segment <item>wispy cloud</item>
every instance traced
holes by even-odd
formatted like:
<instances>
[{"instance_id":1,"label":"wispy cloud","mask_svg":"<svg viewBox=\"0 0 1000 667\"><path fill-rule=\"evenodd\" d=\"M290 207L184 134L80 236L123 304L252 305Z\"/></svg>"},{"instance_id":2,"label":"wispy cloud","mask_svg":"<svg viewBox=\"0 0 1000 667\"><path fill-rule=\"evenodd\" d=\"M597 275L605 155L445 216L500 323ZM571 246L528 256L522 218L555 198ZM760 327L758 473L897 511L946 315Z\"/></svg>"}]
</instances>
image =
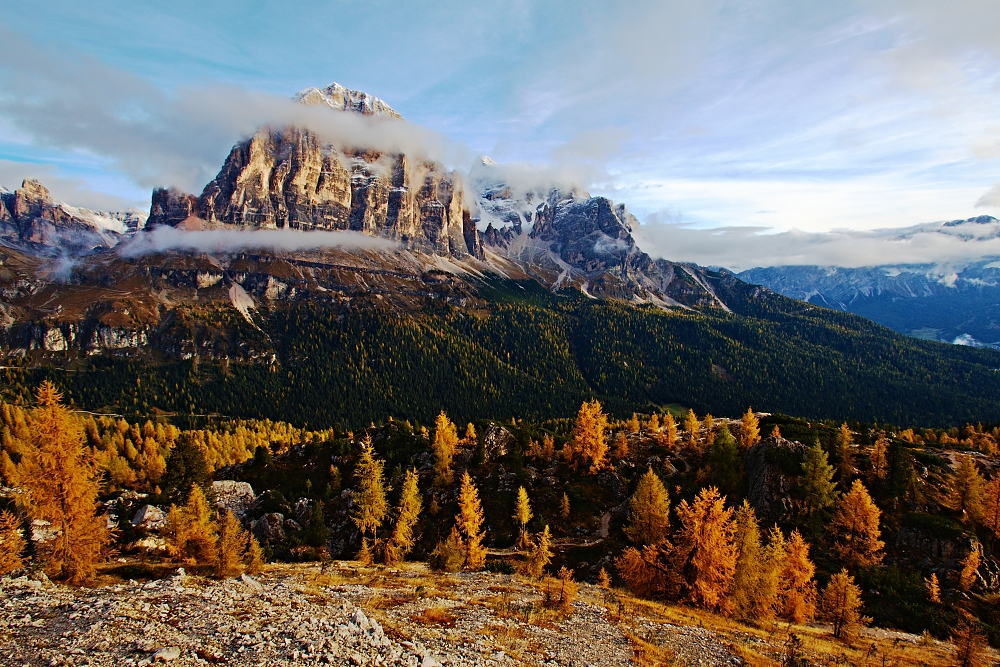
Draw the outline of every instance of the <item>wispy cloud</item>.
<instances>
[{"instance_id":1,"label":"wispy cloud","mask_svg":"<svg viewBox=\"0 0 1000 667\"><path fill-rule=\"evenodd\" d=\"M249 250L266 250L290 252L331 248L347 250L392 250L399 247L397 242L349 231L301 231L289 229L263 230L216 230L186 231L163 225L150 231L140 233L116 249L124 257L133 257L172 252L219 253L231 253Z\"/></svg>"}]
</instances>

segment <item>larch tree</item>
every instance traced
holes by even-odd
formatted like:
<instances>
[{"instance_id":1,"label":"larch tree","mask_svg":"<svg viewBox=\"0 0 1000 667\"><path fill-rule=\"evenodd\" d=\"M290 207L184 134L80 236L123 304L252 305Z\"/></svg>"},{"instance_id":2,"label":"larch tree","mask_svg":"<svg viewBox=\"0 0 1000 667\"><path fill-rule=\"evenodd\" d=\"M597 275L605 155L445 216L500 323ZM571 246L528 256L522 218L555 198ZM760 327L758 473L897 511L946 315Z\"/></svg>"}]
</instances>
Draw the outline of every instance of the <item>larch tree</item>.
<instances>
[{"instance_id":1,"label":"larch tree","mask_svg":"<svg viewBox=\"0 0 1000 667\"><path fill-rule=\"evenodd\" d=\"M655 433L659 431L661 426L660 421L658 414L654 411L651 415L646 425L646 429L651 433Z\"/></svg>"},{"instance_id":2,"label":"larch tree","mask_svg":"<svg viewBox=\"0 0 1000 667\"><path fill-rule=\"evenodd\" d=\"M650 466L638 483L636 490L630 500L630 508L629 525L624 529L625 533L633 543L641 547L650 544L656 544L667 537L670 523L669 514L669 496L662 482Z\"/></svg>"},{"instance_id":3,"label":"larch tree","mask_svg":"<svg viewBox=\"0 0 1000 667\"><path fill-rule=\"evenodd\" d=\"M810 516L834 504L836 497L836 484L832 481L834 474L834 468L828 464L828 457L817 439L813 447L806 450L802 466L803 474L799 483L804 497L805 509L806 514Z\"/></svg>"},{"instance_id":4,"label":"larch tree","mask_svg":"<svg viewBox=\"0 0 1000 667\"><path fill-rule=\"evenodd\" d=\"M463 440L468 444L477 444L477 433L473 424L469 422L466 427L465 434Z\"/></svg>"},{"instance_id":5,"label":"larch tree","mask_svg":"<svg viewBox=\"0 0 1000 667\"><path fill-rule=\"evenodd\" d=\"M985 635L978 620L967 612L961 611L960 620L951 637L956 649L956 667L986 667L992 663L987 656L986 651L987 644Z\"/></svg>"},{"instance_id":6,"label":"larch tree","mask_svg":"<svg viewBox=\"0 0 1000 667\"><path fill-rule=\"evenodd\" d=\"M702 490L691 505L685 499L677 507L676 512L681 525L675 537L676 546L673 560L677 571L680 575L682 592L687 600L699 606L716 610L724 608L735 568L737 554L733 540L735 529L733 510L725 507L725 499L714 486Z\"/></svg>"},{"instance_id":7,"label":"larch tree","mask_svg":"<svg viewBox=\"0 0 1000 667\"><path fill-rule=\"evenodd\" d=\"M667 412L664 418L662 430L666 440L665 445L668 449L673 449L677 440L677 425L672 413Z\"/></svg>"},{"instance_id":8,"label":"larch tree","mask_svg":"<svg viewBox=\"0 0 1000 667\"><path fill-rule=\"evenodd\" d=\"M396 519L385 549L385 564L391 566L403 562L416 543L414 530L419 518L422 507L422 499L419 492L418 481L418 476L415 470L411 469L406 472L402 486L399 502L396 512Z\"/></svg>"},{"instance_id":9,"label":"larch tree","mask_svg":"<svg viewBox=\"0 0 1000 667\"><path fill-rule=\"evenodd\" d=\"M16 468L14 481L27 492L28 512L34 519L48 521L56 534L53 540L41 545L40 552L49 575L79 583L89 580L95 575L95 565L111 540L105 517L98 515L99 472L84 448L85 437L80 423L61 402L63 397L50 382L44 381L36 393L37 406L31 413L29 440L27 450Z\"/></svg>"},{"instance_id":10,"label":"larch tree","mask_svg":"<svg viewBox=\"0 0 1000 667\"><path fill-rule=\"evenodd\" d=\"M840 485L846 490L855 472L853 445L853 435L847 424L843 423L839 429L836 438L836 443L835 448L837 468L839 475Z\"/></svg>"},{"instance_id":11,"label":"larch tree","mask_svg":"<svg viewBox=\"0 0 1000 667\"><path fill-rule=\"evenodd\" d=\"M871 620L861 615L862 600L860 588L854 583L854 577L849 575L845 568L838 573L832 576L827 586L823 591L820 600L820 608L824 619L832 624L834 637L850 640L855 636L860 628L869 624Z\"/></svg>"},{"instance_id":12,"label":"larch tree","mask_svg":"<svg viewBox=\"0 0 1000 667\"><path fill-rule=\"evenodd\" d=\"M220 524L218 544L215 565L215 575L224 578L238 575L244 572L246 568L245 559L250 535L242 527L239 521L231 511L227 511L224 515Z\"/></svg>"},{"instance_id":13,"label":"larch tree","mask_svg":"<svg viewBox=\"0 0 1000 667\"><path fill-rule=\"evenodd\" d=\"M996 473L986 487L984 495L983 512L983 525L991 532L995 539L1000 540L1000 473Z\"/></svg>"},{"instance_id":14,"label":"larch tree","mask_svg":"<svg viewBox=\"0 0 1000 667\"><path fill-rule=\"evenodd\" d=\"M620 431L616 436L614 446L612 453L612 457L616 460L620 461L629 457L629 446L627 437L624 431Z\"/></svg>"},{"instance_id":15,"label":"larch tree","mask_svg":"<svg viewBox=\"0 0 1000 667\"><path fill-rule=\"evenodd\" d=\"M246 572L254 576L262 571L265 562L265 558L263 550L257 538L252 534L250 534L248 541L245 557Z\"/></svg>"},{"instance_id":16,"label":"larch tree","mask_svg":"<svg viewBox=\"0 0 1000 667\"><path fill-rule=\"evenodd\" d=\"M530 539L527 531L527 527L533 516L529 498L525 487L521 486L518 490L515 505L514 513L512 517L519 527L519 536L516 544L518 548L524 548L530 545Z\"/></svg>"},{"instance_id":17,"label":"larch tree","mask_svg":"<svg viewBox=\"0 0 1000 667\"><path fill-rule=\"evenodd\" d=\"M966 557L961 562L962 567L959 573L959 585L960 589L967 592L972 590L978 579L978 570L980 566L981 560L978 544L975 544Z\"/></svg>"},{"instance_id":18,"label":"larch tree","mask_svg":"<svg viewBox=\"0 0 1000 667\"><path fill-rule=\"evenodd\" d=\"M637 413L633 412L632 416L626 422L626 427L629 433L636 434L640 432L641 426Z\"/></svg>"},{"instance_id":19,"label":"larch tree","mask_svg":"<svg viewBox=\"0 0 1000 667\"><path fill-rule=\"evenodd\" d=\"M752 409L748 407L747 412L743 415L740 430L740 446L744 451L757 444L760 440L760 429L758 417L753 413Z\"/></svg>"},{"instance_id":20,"label":"larch tree","mask_svg":"<svg viewBox=\"0 0 1000 667\"><path fill-rule=\"evenodd\" d=\"M781 432L779 426L775 424L769 436L776 439L781 439L782 437Z\"/></svg>"},{"instance_id":21,"label":"larch tree","mask_svg":"<svg viewBox=\"0 0 1000 667\"><path fill-rule=\"evenodd\" d=\"M781 575L781 605L783 618L791 622L800 623L811 621L815 617L817 593L814 577L816 568L809 557L809 545L798 531L794 529L786 542L786 555Z\"/></svg>"},{"instance_id":22,"label":"larch tree","mask_svg":"<svg viewBox=\"0 0 1000 667\"><path fill-rule=\"evenodd\" d=\"M764 566L764 550L762 546L759 525L753 509L745 499L735 513L734 518L735 525L734 542L737 554L728 605L736 618L744 621L763 617L766 613L761 594L761 577Z\"/></svg>"},{"instance_id":23,"label":"larch tree","mask_svg":"<svg viewBox=\"0 0 1000 667\"><path fill-rule=\"evenodd\" d=\"M539 578L543 573L545 568L551 561L554 554L551 550L551 533L548 525L546 524L541 532L537 534L528 557L526 565L526 570L530 577Z\"/></svg>"},{"instance_id":24,"label":"larch tree","mask_svg":"<svg viewBox=\"0 0 1000 667\"><path fill-rule=\"evenodd\" d=\"M0 576L21 568L25 564L24 555L27 544L22 529L21 522L15 514L5 510L0 513Z\"/></svg>"},{"instance_id":25,"label":"larch tree","mask_svg":"<svg viewBox=\"0 0 1000 667\"><path fill-rule=\"evenodd\" d=\"M565 491L561 499L559 512L560 516L563 520L569 520L571 512L570 500L568 495Z\"/></svg>"},{"instance_id":26,"label":"larch tree","mask_svg":"<svg viewBox=\"0 0 1000 667\"><path fill-rule=\"evenodd\" d=\"M925 579L925 583L928 594L928 598L931 603L937 604L941 604L941 591L939 581L936 573L932 573L931 578Z\"/></svg>"},{"instance_id":27,"label":"larch tree","mask_svg":"<svg viewBox=\"0 0 1000 667\"><path fill-rule=\"evenodd\" d=\"M434 480L435 485L447 485L453 482L453 457L458 445L457 429L442 409L435 421L435 433L432 448L435 475Z\"/></svg>"},{"instance_id":28,"label":"larch tree","mask_svg":"<svg viewBox=\"0 0 1000 667\"><path fill-rule=\"evenodd\" d=\"M986 491L985 484L972 457L968 456L962 456L956 470L951 476L948 503L953 510L962 513L964 522L980 522L983 516L984 502L986 498Z\"/></svg>"},{"instance_id":29,"label":"larch tree","mask_svg":"<svg viewBox=\"0 0 1000 667\"><path fill-rule=\"evenodd\" d=\"M186 558L190 559L199 564L212 564L216 559L219 528L213 517L212 508L201 486L196 484L191 487L187 502L182 511L184 525L182 533L183 537L182 555Z\"/></svg>"},{"instance_id":30,"label":"larch tree","mask_svg":"<svg viewBox=\"0 0 1000 667\"><path fill-rule=\"evenodd\" d=\"M688 431L687 445L691 450L696 451L700 450L699 439L700 423L693 409L689 409L684 421L685 430Z\"/></svg>"},{"instance_id":31,"label":"larch tree","mask_svg":"<svg viewBox=\"0 0 1000 667\"><path fill-rule=\"evenodd\" d=\"M599 401L584 401L577 415L570 447L572 452L571 460L576 465L587 465L592 474L602 469L606 462L608 448L605 434L608 423L608 419Z\"/></svg>"},{"instance_id":32,"label":"larch tree","mask_svg":"<svg viewBox=\"0 0 1000 667\"><path fill-rule=\"evenodd\" d=\"M357 489L351 493L354 507L350 517L361 533L363 561L372 559L373 549L377 548L377 532L387 516L389 507L384 480L384 461L375 458L370 436L366 436L365 440L362 444L360 460L356 466L354 475L357 483ZM373 544L368 544L367 537L370 533Z\"/></svg>"},{"instance_id":33,"label":"larch tree","mask_svg":"<svg viewBox=\"0 0 1000 667\"><path fill-rule=\"evenodd\" d=\"M888 474L888 447L889 443L884 432L880 432L873 446L871 457L871 461L874 477L880 480L884 480Z\"/></svg>"},{"instance_id":34,"label":"larch tree","mask_svg":"<svg viewBox=\"0 0 1000 667\"><path fill-rule=\"evenodd\" d=\"M881 533L879 525L881 513L860 480L855 480L849 491L839 499L829 530L832 537L831 553L850 570L881 563L883 557L882 550L885 544L880 539Z\"/></svg>"},{"instance_id":35,"label":"larch tree","mask_svg":"<svg viewBox=\"0 0 1000 667\"><path fill-rule=\"evenodd\" d=\"M481 528L484 521L483 511L477 488L476 488L467 470L462 475L459 497L459 512L456 516L456 525L463 540L466 553L465 570L481 570L485 564L487 550L483 542L485 535Z\"/></svg>"}]
</instances>

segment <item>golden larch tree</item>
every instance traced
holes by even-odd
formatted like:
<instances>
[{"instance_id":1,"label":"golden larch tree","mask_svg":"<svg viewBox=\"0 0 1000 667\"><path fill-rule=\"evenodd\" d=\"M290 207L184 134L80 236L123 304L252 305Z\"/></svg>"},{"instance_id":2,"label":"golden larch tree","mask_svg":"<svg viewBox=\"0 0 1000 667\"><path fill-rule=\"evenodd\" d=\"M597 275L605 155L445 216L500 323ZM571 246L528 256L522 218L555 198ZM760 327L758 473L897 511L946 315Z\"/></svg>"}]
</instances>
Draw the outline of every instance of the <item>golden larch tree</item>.
<instances>
[{"instance_id":1,"label":"golden larch tree","mask_svg":"<svg viewBox=\"0 0 1000 667\"><path fill-rule=\"evenodd\" d=\"M365 440L362 444L360 460L356 466L354 475L358 487L351 494L354 507L350 517L361 533L363 561L372 559L372 550L377 548L377 532L387 516L389 507L384 480L384 461L375 458L370 436L366 436ZM372 545L368 544L367 537L370 533L372 537Z\"/></svg>"},{"instance_id":2,"label":"golden larch tree","mask_svg":"<svg viewBox=\"0 0 1000 667\"><path fill-rule=\"evenodd\" d=\"M786 542L786 555L781 575L781 605L783 618L791 622L802 623L811 621L815 617L817 593L814 577L816 568L809 557L809 545L797 530L793 530Z\"/></svg>"},{"instance_id":3,"label":"golden larch tree","mask_svg":"<svg viewBox=\"0 0 1000 667\"><path fill-rule=\"evenodd\" d=\"M733 520L733 510L725 507L725 499L714 486L702 490L691 505L685 499L676 507L680 527L675 538L676 546L673 560L682 579L681 586L684 597L691 602L702 607L719 610L725 607L735 567L737 554L734 542L735 524Z\"/></svg>"},{"instance_id":4,"label":"golden larch tree","mask_svg":"<svg viewBox=\"0 0 1000 667\"><path fill-rule=\"evenodd\" d=\"M883 432L880 433L873 446L871 457L871 462L874 476L878 479L885 479L888 474L888 440Z\"/></svg>"},{"instance_id":5,"label":"golden larch tree","mask_svg":"<svg viewBox=\"0 0 1000 667\"><path fill-rule=\"evenodd\" d=\"M641 429L641 425L637 414L634 411L632 415L626 422L626 427L629 433L635 434L639 433Z\"/></svg>"},{"instance_id":6,"label":"golden larch tree","mask_svg":"<svg viewBox=\"0 0 1000 667\"><path fill-rule=\"evenodd\" d=\"M824 619L832 624L834 637L850 640L855 636L860 628L869 624L871 620L861 615L862 602L860 589L854 582L854 577L849 575L845 568L838 573L832 576L827 586L823 591L820 600L820 608Z\"/></svg>"},{"instance_id":7,"label":"golden larch tree","mask_svg":"<svg viewBox=\"0 0 1000 667\"><path fill-rule=\"evenodd\" d=\"M978 579L978 570L980 566L981 560L978 544L974 544L968 555L961 562L962 567L959 573L959 586L962 590L967 592L972 590Z\"/></svg>"},{"instance_id":8,"label":"golden larch tree","mask_svg":"<svg viewBox=\"0 0 1000 667\"><path fill-rule=\"evenodd\" d=\"M759 524L753 509L745 499L734 515L736 527L734 538L737 555L728 606L735 617L747 621L762 622L771 620L775 614L779 595L779 579L786 557L785 539L777 527L770 531L768 545L763 545Z\"/></svg>"},{"instance_id":9,"label":"golden larch tree","mask_svg":"<svg viewBox=\"0 0 1000 667\"><path fill-rule=\"evenodd\" d=\"M458 445L457 429L442 409L435 421L435 433L432 448L435 475L434 480L435 485L448 485L453 481L453 457Z\"/></svg>"},{"instance_id":10,"label":"golden larch tree","mask_svg":"<svg viewBox=\"0 0 1000 667\"><path fill-rule=\"evenodd\" d=\"M760 433L759 420L749 406L742 418L740 433L740 445L743 450L749 449L760 441Z\"/></svg>"},{"instance_id":11,"label":"golden larch tree","mask_svg":"<svg viewBox=\"0 0 1000 667\"><path fill-rule=\"evenodd\" d=\"M469 422L466 427L465 434L463 440L468 444L473 444L473 445L477 443L477 433L473 424Z\"/></svg>"},{"instance_id":12,"label":"golden larch tree","mask_svg":"<svg viewBox=\"0 0 1000 667\"><path fill-rule=\"evenodd\" d=\"M629 457L629 446L628 439L624 431L620 431L616 436L614 446L612 453L612 457L616 460L620 461Z\"/></svg>"},{"instance_id":13,"label":"golden larch tree","mask_svg":"<svg viewBox=\"0 0 1000 667\"><path fill-rule=\"evenodd\" d=\"M689 409L684 422L685 429L688 433L687 443L689 448L694 451L700 450L699 441L700 422L693 409Z\"/></svg>"},{"instance_id":14,"label":"golden larch tree","mask_svg":"<svg viewBox=\"0 0 1000 667\"><path fill-rule=\"evenodd\" d=\"M25 562L23 557L27 545L19 518L13 513L5 510L0 513L0 576L21 568Z\"/></svg>"},{"instance_id":15,"label":"golden larch tree","mask_svg":"<svg viewBox=\"0 0 1000 667\"><path fill-rule=\"evenodd\" d=\"M560 516L563 520L569 520L571 513L570 499L565 491L561 499L559 512Z\"/></svg>"},{"instance_id":16,"label":"golden larch tree","mask_svg":"<svg viewBox=\"0 0 1000 667\"><path fill-rule=\"evenodd\" d=\"M677 438L677 426L676 421L671 412L667 412L664 417L662 431L666 440L664 444L668 449L673 449L676 444Z\"/></svg>"},{"instance_id":17,"label":"golden larch tree","mask_svg":"<svg viewBox=\"0 0 1000 667\"><path fill-rule=\"evenodd\" d=\"M599 571L597 584L601 589L606 590L610 590L611 586L611 580L606 568L602 567L600 571Z\"/></svg>"},{"instance_id":18,"label":"golden larch tree","mask_svg":"<svg viewBox=\"0 0 1000 667\"><path fill-rule=\"evenodd\" d=\"M941 591L939 581L936 573L932 573L931 578L925 579L925 583L928 594L928 598L930 602L937 604L941 604Z\"/></svg>"},{"instance_id":19,"label":"golden larch tree","mask_svg":"<svg viewBox=\"0 0 1000 667\"><path fill-rule=\"evenodd\" d=\"M530 545L530 539L527 531L527 527L533 516L529 498L525 487L521 486L518 490L515 505L514 513L512 517L519 527L519 536L517 542L517 547L522 549Z\"/></svg>"},{"instance_id":20,"label":"golden larch tree","mask_svg":"<svg viewBox=\"0 0 1000 667\"><path fill-rule=\"evenodd\" d=\"M466 553L465 570L481 570L485 564L487 550L483 542L485 535L481 528L484 521L483 511L477 488L476 488L467 470L462 475L459 497L459 512L456 516L456 525L463 540Z\"/></svg>"},{"instance_id":21,"label":"golden larch tree","mask_svg":"<svg viewBox=\"0 0 1000 667\"><path fill-rule=\"evenodd\" d=\"M972 457L968 456L962 456L955 471L951 476L948 503L953 510L962 513L964 522L981 522L986 496L986 486Z\"/></svg>"},{"instance_id":22,"label":"golden larch tree","mask_svg":"<svg viewBox=\"0 0 1000 667\"><path fill-rule=\"evenodd\" d=\"M1000 540L1000 473L996 473L985 489L983 507L983 525L993 534L994 538Z\"/></svg>"},{"instance_id":23,"label":"golden larch tree","mask_svg":"<svg viewBox=\"0 0 1000 667\"><path fill-rule=\"evenodd\" d=\"M576 466L585 465L589 466L589 472L594 473L603 468L606 462L608 448L605 433L607 428L608 420L599 401L583 401L574 426L571 444L567 443L571 451L570 461Z\"/></svg>"},{"instance_id":24,"label":"golden larch tree","mask_svg":"<svg viewBox=\"0 0 1000 667\"><path fill-rule=\"evenodd\" d=\"M770 437L777 439L781 439L782 437L780 429L776 423L773 428L771 432Z\"/></svg>"},{"instance_id":25,"label":"golden larch tree","mask_svg":"<svg viewBox=\"0 0 1000 667\"><path fill-rule=\"evenodd\" d=\"M175 551L183 558L196 563L205 565L215 563L217 556L217 545L219 528L213 517L213 510L201 486L193 485L188 496L188 500L182 509L171 507L171 511L168 515L168 522L176 524L169 532L175 536Z\"/></svg>"},{"instance_id":26,"label":"golden larch tree","mask_svg":"<svg viewBox=\"0 0 1000 667\"><path fill-rule=\"evenodd\" d=\"M646 425L647 430L651 433L657 433L660 429L660 420L658 414L654 411L651 415Z\"/></svg>"},{"instance_id":27,"label":"golden larch tree","mask_svg":"<svg viewBox=\"0 0 1000 667\"><path fill-rule=\"evenodd\" d=\"M215 573L217 577L233 577L243 573L246 568L245 559L250 535L242 527L233 512L228 511L224 514L220 524L218 544L215 565Z\"/></svg>"},{"instance_id":28,"label":"golden larch tree","mask_svg":"<svg viewBox=\"0 0 1000 667\"><path fill-rule=\"evenodd\" d=\"M57 536L39 547L49 575L78 583L89 580L95 575L95 566L111 539L104 517L97 514L99 486L97 467L87 454L83 429L80 423L62 403L62 396L50 382L44 381L36 393L37 407L31 411L28 447L14 473L16 484L26 490L29 515L35 519L48 521Z\"/></svg>"},{"instance_id":29,"label":"golden larch tree","mask_svg":"<svg viewBox=\"0 0 1000 667\"><path fill-rule=\"evenodd\" d=\"M880 539L881 533L879 525L881 513L860 480L855 480L849 491L839 499L834 516L828 528L833 540L830 552L849 569L855 569L881 563L883 557L882 550L885 544Z\"/></svg>"},{"instance_id":30,"label":"golden larch tree","mask_svg":"<svg viewBox=\"0 0 1000 667\"><path fill-rule=\"evenodd\" d=\"M387 542L385 550L385 564L391 566L403 562L416 543L414 529L418 521L422 506L422 499L419 492L418 476L415 470L410 469L405 474L392 532Z\"/></svg>"},{"instance_id":31,"label":"golden larch tree","mask_svg":"<svg viewBox=\"0 0 1000 667\"><path fill-rule=\"evenodd\" d=\"M536 578L540 577L544 571L544 569L551 561L554 554L551 550L551 544L552 540L549 526L546 524L541 532L536 535L526 564L526 570L529 576Z\"/></svg>"},{"instance_id":32,"label":"golden larch tree","mask_svg":"<svg viewBox=\"0 0 1000 667\"><path fill-rule=\"evenodd\" d=\"M714 444L715 436L715 421L713 416L708 412L703 419L702 425L705 435L705 446L710 447Z\"/></svg>"},{"instance_id":33,"label":"golden larch tree","mask_svg":"<svg viewBox=\"0 0 1000 667\"><path fill-rule=\"evenodd\" d=\"M960 620L952 635L952 640L956 649L956 667L987 667L993 663L988 657L986 651L987 646L986 637L977 619L967 612L960 610Z\"/></svg>"},{"instance_id":34,"label":"golden larch tree","mask_svg":"<svg viewBox=\"0 0 1000 667\"><path fill-rule=\"evenodd\" d=\"M669 496L662 482L650 466L646 473L642 476L630 501L629 525L625 529L625 533L634 544L641 546L658 543L667 537L670 523L669 516Z\"/></svg>"},{"instance_id":35,"label":"golden larch tree","mask_svg":"<svg viewBox=\"0 0 1000 667\"><path fill-rule=\"evenodd\" d=\"M262 571L265 561L264 552L259 542L253 534L249 536L245 558L246 571L252 575L256 575Z\"/></svg>"}]
</instances>

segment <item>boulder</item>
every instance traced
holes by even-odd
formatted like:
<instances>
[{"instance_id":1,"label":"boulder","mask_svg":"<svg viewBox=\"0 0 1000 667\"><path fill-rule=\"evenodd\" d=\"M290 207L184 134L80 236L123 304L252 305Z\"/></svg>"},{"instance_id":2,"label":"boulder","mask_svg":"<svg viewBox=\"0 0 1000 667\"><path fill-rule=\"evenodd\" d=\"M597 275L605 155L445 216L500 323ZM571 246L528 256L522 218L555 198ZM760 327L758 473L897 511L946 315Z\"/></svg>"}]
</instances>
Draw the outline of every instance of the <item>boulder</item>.
<instances>
[{"instance_id":1,"label":"boulder","mask_svg":"<svg viewBox=\"0 0 1000 667\"><path fill-rule=\"evenodd\" d=\"M243 518L254 501L255 497L252 487L249 483L230 480L212 482L212 493L216 507L223 511L231 511L239 518Z\"/></svg>"},{"instance_id":2,"label":"boulder","mask_svg":"<svg viewBox=\"0 0 1000 667\"><path fill-rule=\"evenodd\" d=\"M264 515L251 523L251 531L260 543L271 542L280 542L285 538L284 523L284 515L277 513L270 513Z\"/></svg>"},{"instance_id":3,"label":"boulder","mask_svg":"<svg viewBox=\"0 0 1000 667\"><path fill-rule=\"evenodd\" d=\"M509 449L515 442L515 437L505 428L495 423L491 422L487 428L482 438L482 444L485 460L488 462L504 456L508 453Z\"/></svg>"},{"instance_id":4,"label":"boulder","mask_svg":"<svg viewBox=\"0 0 1000 667\"><path fill-rule=\"evenodd\" d=\"M146 504L139 509L132 518L131 522L134 527L152 531L158 531L166 524L166 515L164 511L154 505Z\"/></svg>"}]
</instances>

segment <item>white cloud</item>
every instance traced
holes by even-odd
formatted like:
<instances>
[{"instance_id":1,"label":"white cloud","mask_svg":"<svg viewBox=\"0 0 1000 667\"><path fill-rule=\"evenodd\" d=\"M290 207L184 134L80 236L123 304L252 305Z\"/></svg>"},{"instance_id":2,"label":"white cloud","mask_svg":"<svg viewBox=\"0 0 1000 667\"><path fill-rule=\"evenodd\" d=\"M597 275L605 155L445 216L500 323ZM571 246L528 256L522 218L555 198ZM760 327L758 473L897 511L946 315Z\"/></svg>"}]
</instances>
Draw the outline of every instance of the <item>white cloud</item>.
<instances>
[{"instance_id":1,"label":"white cloud","mask_svg":"<svg viewBox=\"0 0 1000 667\"><path fill-rule=\"evenodd\" d=\"M331 248L347 250L392 250L399 247L397 242L349 231L302 231L290 229L258 230L230 230L226 229L193 231L186 231L166 226L160 226L150 231L142 232L117 248L117 252L126 257L131 257L170 252L229 253L255 249L290 252Z\"/></svg>"}]
</instances>

